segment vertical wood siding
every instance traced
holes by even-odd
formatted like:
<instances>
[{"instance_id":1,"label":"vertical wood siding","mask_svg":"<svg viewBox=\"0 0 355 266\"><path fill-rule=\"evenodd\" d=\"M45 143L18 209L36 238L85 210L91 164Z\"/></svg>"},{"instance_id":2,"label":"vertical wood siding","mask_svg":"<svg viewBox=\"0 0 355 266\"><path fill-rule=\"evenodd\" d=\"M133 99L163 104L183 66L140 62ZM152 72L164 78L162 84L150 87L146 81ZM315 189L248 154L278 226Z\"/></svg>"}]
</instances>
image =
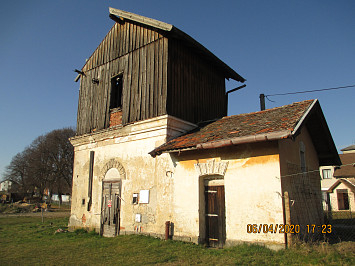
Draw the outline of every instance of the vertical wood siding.
<instances>
[{"instance_id":1,"label":"vertical wood siding","mask_svg":"<svg viewBox=\"0 0 355 266\"><path fill-rule=\"evenodd\" d=\"M161 115L166 114L167 82L167 65L168 59L167 55L168 41L159 33L147 27L143 27L126 22L125 24L120 24L116 23L90 58L82 69L85 74L81 79L79 98L77 128L77 134L83 134L109 127L109 110L110 100L111 78L121 72L123 72L123 84L122 123L125 124ZM99 85L92 82L92 78L99 79Z\"/></svg>"},{"instance_id":2,"label":"vertical wood siding","mask_svg":"<svg viewBox=\"0 0 355 266\"><path fill-rule=\"evenodd\" d=\"M107 63L133 51L141 47L157 40L163 37L161 34L153 30L148 26L142 26L127 22L123 24L115 23L114 25L94 52L88 60L82 69L83 72L90 70Z\"/></svg>"},{"instance_id":3,"label":"vertical wood siding","mask_svg":"<svg viewBox=\"0 0 355 266\"><path fill-rule=\"evenodd\" d=\"M80 135L109 127L111 78L119 73L123 73L122 108L122 125L162 115L167 114L195 123L222 117L226 115L225 81L223 73L212 63L204 58L202 54L194 48L188 47L185 42L172 38L168 39L159 31L147 26L143 26L129 22L115 24L81 70L86 74L81 79L78 110L77 133ZM99 80L98 84L92 82L93 78Z\"/></svg>"},{"instance_id":4,"label":"vertical wood siding","mask_svg":"<svg viewBox=\"0 0 355 266\"><path fill-rule=\"evenodd\" d=\"M226 107L227 103L225 93L225 78L221 71L212 63L203 58L203 55L199 54L196 50L187 46L177 39L169 39L169 50L168 79L168 88L167 109L169 114L194 123L200 122L222 117L226 115Z\"/></svg>"}]
</instances>

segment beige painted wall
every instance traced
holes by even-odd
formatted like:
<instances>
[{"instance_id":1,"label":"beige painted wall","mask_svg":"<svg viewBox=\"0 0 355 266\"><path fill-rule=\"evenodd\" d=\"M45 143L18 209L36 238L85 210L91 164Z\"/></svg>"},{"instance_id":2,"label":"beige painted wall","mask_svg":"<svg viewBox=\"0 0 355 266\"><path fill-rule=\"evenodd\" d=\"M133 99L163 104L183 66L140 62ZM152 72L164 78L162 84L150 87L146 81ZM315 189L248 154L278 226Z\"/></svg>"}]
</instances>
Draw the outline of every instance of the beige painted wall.
<instances>
[{"instance_id":1,"label":"beige painted wall","mask_svg":"<svg viewBox=\"0 0 355 266\"><path fill-rule=\"evenodd\" d=\"M323 213L321 201L322 201L319 168L318 156L306 127L303 127L300 134L293 140L289 139L281 140L279 142L282 187L283 193L288 190L290 200L291 224L300 225L302 231L304 231L307 224L323 224ZM305 149L306 167L307 174L303 174L301 170L300 149L303 145Z\"/></svg>"},{"instance_id":2,"label":"beige painted wall","mask_svg":"<svg viewBox=\"0 0 355 266\"><path fill-rule=\"evenodd\" d=\"M283 224L283 218L279 164L279 157L277 153L277 143L268 143L242 145L220 149L200 151L192 151L172 156L177 163L174 178L174 206L176 215L174 222L176 234L187 235L199 235L201 242L205 236L204 216L199 213L204 213L203 186L202 178L196 170L195 165L199 163L207 163L211 160L218 162L229 162L224 176L225 196L226 234L226 245L240 241L285 243L283 234L259 233L247 233L247 224Z\"/></svg>"},{"instance_id":3,"label":"beige painted wall","mask_svg":"<svg viewBox=\"0 0 355 266\"><path fill-rule=\"evenodd\" d=\"M110 176L118 172L122 180L121 233L144 233L160 236L164 236L165 222L169 221L173 224L172 229L173 238L196 242L204 242L205 234L204 176L197 170L197 164L204 166L212 162L227 166L223 174L223 181L225 188L226 244L233 244L240 241L284 244L284 233L247 233L247 224L266 225L284 224L282 194L282 187L289 190L291 198L295 195L291 181L280 176L280 171L284 175L299 165L299 141L305 143L308 169L318 169L317 157L307 131L303 130L296 140L288 140L248 144L216 149L187 151L173 154L165 154L152 158L148 153L161 144L168 138L192 127L189 123L185 124L180 120L174 120L165 116L147 121L139 122L125 127L74 138L72 142L75 148L72 207L69 225L71 229L83 227L99 230L100 224L102 189L102 181L113 162L124 170L110 171ZM95 151L93 185L93 202L91 210L87 212L89 165L90 151ZM149 204L132 204L133 193L139 193L142 190L149 190ZM320 188L319 176L317 180L311 178L309 182L314 191ZM141 222L135 222L135 214L141 214L142 218ZM309 210L318 210L316 204ZM85 205L81 203L85 198Z\"/></svg>"},{"instance_id":4,"label":"beige painted wall","mask_svg":"<svg viewBox=\"0 0 355 266\"><path fill-rule=\"evenodd\" d=\"M80 138L73 141L76 145L75 152L72 209L69 225L71 229L83 227L99 230L100 223L102 188L102 181L107 171L107 164L114 158L124 169L126 178L122 180L121 225L121 233L129 233L136 232L164 236L164 227L165 221L171 221L173 225L173 238L196 242L202 242L205 236L204 211L204 190L203 179L195 168L197 163L203 164L213 159L217 162L228 163L224 176L226 213L226 229L227 245L239 241L283 243L284 239L283 234L247 233L247 224L281 224L283 220L279 163L279 157L277 153L277 143L265 143L212 150L183 152L179 155L163 154L154 158L147 154L166 139L166 127L154 130L147 130L141 134L113 137L114 133L105 137L95 136L86 136L86 142ZM93 185L93 202L91 210L87 212L89 164L90 151L95 151ZM138 193L143 189L148 189L150 193L150 199L148 204L132 204L133 193ZM135 222L135 214L141 214L143 220L139 223ZM111 176L116 171L109 171ZM152 128L160 128L155 124ZM85 205L81 203L85 198Z\"/></svg>"},{"instance_id":5,"label":"beige painted wall","mask_svg":"<svg viewBox=\"0 0 355 266\"><path fill-rule=\"evenodd\" d=\"M345 210L347 211L351 210L350 211L354 212L355 208L355 196L353 191L347 186L342 183L338 183L340 184L334 189L332 193L329 193L331 209L333 211L339 211L337 193L337 189L346 189L348 193L349 206L349 210Z\"/></svg>"}]
</instances>

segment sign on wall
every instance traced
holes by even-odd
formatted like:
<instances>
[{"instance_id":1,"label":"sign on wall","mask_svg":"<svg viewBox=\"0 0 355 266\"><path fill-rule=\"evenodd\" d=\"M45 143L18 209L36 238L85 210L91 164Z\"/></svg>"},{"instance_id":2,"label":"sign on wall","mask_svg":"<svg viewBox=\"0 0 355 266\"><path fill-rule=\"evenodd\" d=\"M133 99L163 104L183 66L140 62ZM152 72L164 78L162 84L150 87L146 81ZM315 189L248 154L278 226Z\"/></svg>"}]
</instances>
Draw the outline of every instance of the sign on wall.
<instances>
[{"instance_id":1,"label":"sign on wall","mask_svg":"<svg viewBox=\"0 0 355 266\"><path fill-rule=\"evenodd\" d=\"M148 204L149 202L149 190L140 190L139 199L139 203L144 203Z\"/></svg>"}]
</instances>

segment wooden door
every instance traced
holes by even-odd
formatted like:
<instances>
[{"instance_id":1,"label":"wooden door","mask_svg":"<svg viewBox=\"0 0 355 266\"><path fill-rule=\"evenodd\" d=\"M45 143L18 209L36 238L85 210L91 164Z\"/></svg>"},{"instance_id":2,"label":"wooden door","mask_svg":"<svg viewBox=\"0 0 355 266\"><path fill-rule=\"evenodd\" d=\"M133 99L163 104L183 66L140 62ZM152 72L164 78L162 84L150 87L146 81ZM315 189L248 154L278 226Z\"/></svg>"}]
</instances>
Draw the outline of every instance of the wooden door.
<instances>
[{"instance_id":1,"label":"wooden door","mask_svg":"<svg viewBox=\"0 0 355 266\"><path fill-rule=\"evenodd\" d=\"M111 237L115 236L119 234L120 222L120 182L104 182L103 185L102 211L101 218L101 228L103 236Z\"/></svg>"},{"instance_id":2,"label":"wooden door","mask_svg":"<svg viewBox=\"0 0 355 266\"><path fill-rule=\"evenodd\" d=\"M349 202L348 193L347 189L337 189L338 208L338 210L349 210Z\"/></svg>"},{"instance_id":3,"label":"wooden door","mask_svg":"<svg viewBox=\"0 0 355 266\"><path fill-rule=\"evenodd\" d=\"M223 247L225 240L225 199L224 186L205 186L205 192L206 214L206 241L209 246L214 247Z\"/></svg>"}]
</instances>

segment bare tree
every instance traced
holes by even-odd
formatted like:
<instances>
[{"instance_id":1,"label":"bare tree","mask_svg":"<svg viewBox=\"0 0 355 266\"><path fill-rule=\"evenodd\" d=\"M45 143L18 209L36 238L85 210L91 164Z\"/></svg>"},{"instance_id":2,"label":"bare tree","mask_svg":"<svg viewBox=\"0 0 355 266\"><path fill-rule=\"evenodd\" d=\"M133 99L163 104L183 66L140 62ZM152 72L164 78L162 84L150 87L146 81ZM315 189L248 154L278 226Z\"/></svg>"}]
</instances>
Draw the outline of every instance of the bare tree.
<instances>
[{"instance_id":1,"label":"bare tree","mask_svg":"<svg viewBox=\"0 0 355 266\"><path fill-rule=\"evenodd\" d=\"M59 197L60 202L61 200L61 195L67 192L71 192L72 183L73 167L74 151L72 146L68 140L71 137L75 136L75 131L69 128L63 128L65 129L55 130L46 135L46 143L48 158L49 158L50 172L48 175L50 176L51 184L52 191L56 192Z\"/></svg>"},{"instance_id":2,"label":"bare tree","mask_svg":"<svg viewBox=\"0 0 355 266\"><path fill-rule=\"evenodd\" d=\"M37 137L23 152L19 153L13 157L11 163L6 167L5 178L10 180L19 188L21 192L38 192L42 199L45 188L51 192L58 193L60 201L63 193L71 192L74 153L73 148L69 142L69 138L75 135L75 131L70 128L64 128L62 129L54 130L42 136Z\"/></svg>"},{"instance_id":3,"label":"bare tree","mask_svg":"<svg viewBox=\"0 0 355 266\"><path fill-rule=\"evenodd\" d=\"M12 189L10 190L15 190L22 193L25 193L31 190L31 185L28 179L28 175L29 169L28 160L30 152L30 148L29 150L28 146L25 150L15 155L12 159L10 163L6 168L5 172L4 177L6 180L10 180L13 184L12 185Z\"/></svg>"},{"instance_id":4,"label":"bare tree","mask_svg":"<svg viewBox=\"0 0 355 266\"><path fill-rule=\"evenodd\" d=\"M30 155L28 159L28 166L29 164L28 173L28 178L29 182L36 190L36 191L40 196L40 198L43 198L44 191L51 185L52 173L51 168L51 162L48 155L48 148L46 145L46 135L37 137L30 146L30 151L31 149Z\"/></svg>"}]
</instances>

